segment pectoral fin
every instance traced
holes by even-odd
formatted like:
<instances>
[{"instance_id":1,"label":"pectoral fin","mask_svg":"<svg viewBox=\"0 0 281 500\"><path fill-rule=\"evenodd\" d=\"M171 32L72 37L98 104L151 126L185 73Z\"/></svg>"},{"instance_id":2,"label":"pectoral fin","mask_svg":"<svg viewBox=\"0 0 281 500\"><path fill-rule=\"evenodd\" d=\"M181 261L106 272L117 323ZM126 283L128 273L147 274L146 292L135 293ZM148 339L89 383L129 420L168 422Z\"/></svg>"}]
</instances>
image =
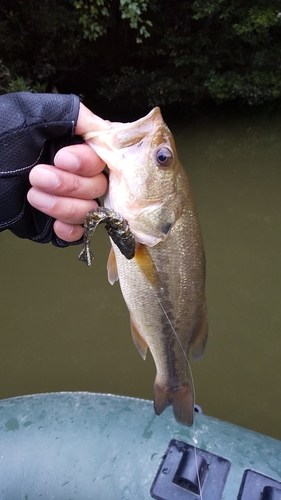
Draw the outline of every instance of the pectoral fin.
<instances>
[{"instance_id":1,"label":"pectoral fin","mask_svg":"<svg viewBox=\"0 0 281 500\"><path fill-rule=\"evenodd\" d=\"M146 342L141 335L134 322L132 318L130 318L131 331L133 340L135 345L137 348L142 358L145 360L148 346Z\"/></svg>"},{"instance_id":2,"label":"pectoral fin","mask_svg":"<svg viewBox=\"0 0 281 500\"><path fill-rule=\"evenodd\" d=\"M135 261L147 279L155 289L158 285L158 277L156 268L154 264L148 251L146 246L142 244L138 244L135 251Z\"/></svg>"},{"instance_id":3,"label":"pectoral fin","mask_svg":"<svg viewBox=\"0 0 281 500\"><path fill-rule=\"evenodd\" d=\"M111 285L113 285L117 280L118 282L118 273L117 269L116 258L113 249L111 248L108 259L107 264L108 280Z\"/></svg>"}]
</instances>

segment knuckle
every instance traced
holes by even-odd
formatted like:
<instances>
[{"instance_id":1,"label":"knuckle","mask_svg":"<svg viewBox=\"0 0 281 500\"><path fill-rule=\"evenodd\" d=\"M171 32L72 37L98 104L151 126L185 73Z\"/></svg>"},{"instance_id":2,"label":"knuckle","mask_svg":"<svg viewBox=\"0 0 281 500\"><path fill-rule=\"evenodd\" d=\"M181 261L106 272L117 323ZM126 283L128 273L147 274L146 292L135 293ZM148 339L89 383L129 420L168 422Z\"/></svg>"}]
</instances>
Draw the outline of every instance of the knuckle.
<instances>
[{"instance_id":1,"label":"knuckle","mask_svg":"<svg viewBox=\"0 0 281 500\"><path fill-rule=\"evenodd\" d=\"M75 221L76 218L77 220L77 207L74 201L71 201L69 200L66 205L65 208L65 219L68 221Z\"/></svg>"},{"instance_id":2,"label":"knuckle","mask_svg":"<svg viewBox=\"0 0 281 500\"><path fill-rule=\"evenodd\" d=\"M71 181L68 186L67 191L70 196L73 195L77 195L79 192L81 188L81 181L79 177L80 176L74 175L72 176L71 177Z\"/></svg>"}]
</instances>

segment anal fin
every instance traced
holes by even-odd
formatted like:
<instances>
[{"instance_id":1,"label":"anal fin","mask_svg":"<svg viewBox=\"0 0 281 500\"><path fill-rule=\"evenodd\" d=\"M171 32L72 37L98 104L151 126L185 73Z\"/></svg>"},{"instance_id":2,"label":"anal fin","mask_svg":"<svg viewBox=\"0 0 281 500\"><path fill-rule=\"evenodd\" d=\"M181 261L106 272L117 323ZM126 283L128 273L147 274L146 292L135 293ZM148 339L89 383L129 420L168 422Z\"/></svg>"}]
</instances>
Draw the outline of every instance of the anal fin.
<instances>
[{"instance_id":1,"label":"anal fin","mask_svg":"<svg viewBox=\"0 0 281 500\"><path fill-rule=\"evenodd\" d=\"M145 361L146 358L147 350L148 346L146 342L141 335L134 322L132 318L130 318L131 331L133 340L135 345L137 348L141 356Z\"/></svg>"}]
</instances>

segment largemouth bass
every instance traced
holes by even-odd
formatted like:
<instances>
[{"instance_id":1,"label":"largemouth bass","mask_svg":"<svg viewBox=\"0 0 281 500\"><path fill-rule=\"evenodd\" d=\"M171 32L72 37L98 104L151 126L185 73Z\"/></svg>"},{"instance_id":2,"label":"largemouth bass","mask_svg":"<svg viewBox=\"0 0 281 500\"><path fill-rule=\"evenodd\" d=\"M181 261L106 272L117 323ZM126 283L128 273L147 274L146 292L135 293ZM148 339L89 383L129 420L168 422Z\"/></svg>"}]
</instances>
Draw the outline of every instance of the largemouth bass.
<instances>
[{"instance_id":1,"label":"largemouth bass","mask_svg":"<svg viewBox=\"0 0 281 500\"><path fill-rule=\"evenodd\" d=\"M154 407L156 414L161 414L167 406L172 405L176 420L185 425L193 425L194 393L188 365L188 356L190 348L194 359L199 359L203 354L207 338L208 326L205 293L205 260L200 228L188 179L178 157L172 134L162 118L160 108L155 108L146 116L132 123L111 123L94 116L90 131L83 137L109 167L109 187L105 200L105 206L121 215L125 220L135 238L135 252L133 258L126 258L113 241L107 265L109 282L112 284L119 279L121 290L130 314L131 330L134 342L144 360L148 346L153 356L157 371L154 386Z\"/></svg>"}]
</instances>

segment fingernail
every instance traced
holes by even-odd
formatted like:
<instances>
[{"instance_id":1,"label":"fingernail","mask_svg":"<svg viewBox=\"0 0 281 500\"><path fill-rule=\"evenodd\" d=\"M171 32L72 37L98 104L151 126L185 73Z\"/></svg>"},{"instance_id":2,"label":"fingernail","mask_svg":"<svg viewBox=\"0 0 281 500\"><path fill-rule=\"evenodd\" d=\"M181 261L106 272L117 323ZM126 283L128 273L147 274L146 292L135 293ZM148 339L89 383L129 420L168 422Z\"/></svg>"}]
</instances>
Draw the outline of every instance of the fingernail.
<instances>
[{"instance_id":1,"label":"fingernail","mask_svg":"<svg viewBox=\"0 0 281 500\"><path fill-rule=\"evenodd\" d=\"M55 188L59 186L60 182L59 178L55 172L47 168L42 167L40 166L36 166L32 171L30 175L31 180L33 185L34 184L38 187L46 189L51 189Z\"/></svg>"},{"instance_id":2,"label":"fingernail","mask_svg":"<svg viewBox=\"0 0 281 500\"><path fill-rule=\"evenodd\" d=\"M28 200L31 205L40 210L44 210L49 209L53 207L56 201L55 196L40 191L35 188L32 188L28 193Z\"/></svg>"},{"instance_id":3,"label":"fingernail","mask_svg":"<svg viewBox=\"0 0 281 500\"><path fill-rule=\"evenodd\" d=\"M63 234L67 236L68 236L72 234L74 230L74 225L65 223L61 221L57 220L56 223L56 230L58 230L62 236Z\"/></svg>"},{"instance_id":4,"label":"fingernail","mask_svg":"<svg viewBox=\"0 0 281 500\"><path fill-rule=\"evenodd\" d=\"M80 162L79 158L75 155L67 151L61 150L56 154L54 161L56 166L60 168L61 168L74 172L80 167Z\"/></svg>"}]
</instances>

